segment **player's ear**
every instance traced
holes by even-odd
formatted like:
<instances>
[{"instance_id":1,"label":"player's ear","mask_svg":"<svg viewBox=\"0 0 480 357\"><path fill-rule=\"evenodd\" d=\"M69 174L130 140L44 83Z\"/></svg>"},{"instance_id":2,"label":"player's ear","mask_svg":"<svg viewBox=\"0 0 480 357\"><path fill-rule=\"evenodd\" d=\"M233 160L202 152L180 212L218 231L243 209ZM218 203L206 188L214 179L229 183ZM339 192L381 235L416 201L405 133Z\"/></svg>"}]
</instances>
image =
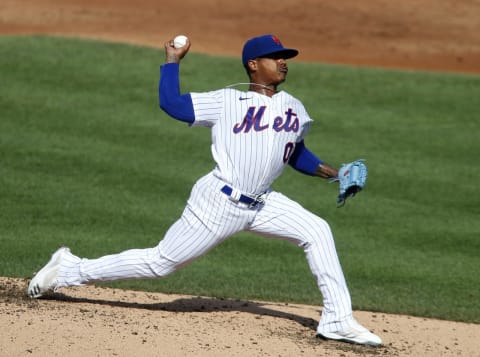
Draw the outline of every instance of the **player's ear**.
<instances>
[{"instance_id":1,"label":"player's ear","mask_svg":"<svg viewBox=\"0 0 480 357\"><path fill-rule=\"evenodd\" d=\"M249 60L247 63L248 70L251 72L255 72L257 69L257 62L254 58L253 60Z\"/></svg>"}]
</instances>

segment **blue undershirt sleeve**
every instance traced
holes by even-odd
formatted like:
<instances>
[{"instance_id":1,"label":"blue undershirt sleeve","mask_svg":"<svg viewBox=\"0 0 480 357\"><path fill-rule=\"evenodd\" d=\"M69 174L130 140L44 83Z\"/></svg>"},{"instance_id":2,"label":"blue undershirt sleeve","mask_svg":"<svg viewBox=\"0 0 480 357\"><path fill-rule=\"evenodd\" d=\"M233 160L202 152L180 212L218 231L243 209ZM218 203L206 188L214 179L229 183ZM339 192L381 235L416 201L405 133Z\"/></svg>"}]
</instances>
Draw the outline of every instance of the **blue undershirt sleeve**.
<instances>
[{"instance_id":1,"label":"blue undershirt sleeve","mask_svg":"<svg viewBox=\"0 0 480 357\"><path fill-rule=\"evenodd\" d=\"M305 174L313 176L315 173L319 165L324 162L321 160L306 148L303 139L301 142L297 143L294 151L289 160L289 164L295 169Z\"/></svg>"},{"instance_id":2,"label":"blue undershirt sleeve","mask_svg":"<svg viewBox=\"0 0 480 357\"><path fill-rule=\"evenodd\" d=\"M158 89L159 91L159 102L160 108L164 110L168 114L175 119L189 123L194 123L195 118L192 99L189 93L181 95L180 92L179 69L179 64L175 63L170 63L160 66L160 77Z\"/></svg>"}]
</instances>

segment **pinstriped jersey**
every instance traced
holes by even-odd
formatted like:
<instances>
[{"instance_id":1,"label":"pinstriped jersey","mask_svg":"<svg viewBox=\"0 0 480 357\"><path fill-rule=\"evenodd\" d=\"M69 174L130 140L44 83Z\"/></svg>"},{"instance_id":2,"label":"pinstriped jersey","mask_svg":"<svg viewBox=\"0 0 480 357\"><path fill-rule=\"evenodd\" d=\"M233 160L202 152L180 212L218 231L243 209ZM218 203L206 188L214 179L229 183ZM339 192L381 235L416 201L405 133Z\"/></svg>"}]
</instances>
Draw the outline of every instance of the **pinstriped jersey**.
<instances>
[{"instance_id":1,"label":"pinstriped jersey","mask_svg":"<svg viewBox=\"0 0 480 357\"><path fill-rule=\"evenodd\" d=\"M201 93L191 93L195 116L195 120L192 126L203 126L211 128L212 134L212 142L211 151L216 164L215 175L242 192L252 195L257 195L267 190L275 179L280 175L288 162L297 142L301 141L306 133L312 120L301 102L286 92L281 91L270 97L254 92L245 92L230 88Z\"/></svg>"}]
</instances>

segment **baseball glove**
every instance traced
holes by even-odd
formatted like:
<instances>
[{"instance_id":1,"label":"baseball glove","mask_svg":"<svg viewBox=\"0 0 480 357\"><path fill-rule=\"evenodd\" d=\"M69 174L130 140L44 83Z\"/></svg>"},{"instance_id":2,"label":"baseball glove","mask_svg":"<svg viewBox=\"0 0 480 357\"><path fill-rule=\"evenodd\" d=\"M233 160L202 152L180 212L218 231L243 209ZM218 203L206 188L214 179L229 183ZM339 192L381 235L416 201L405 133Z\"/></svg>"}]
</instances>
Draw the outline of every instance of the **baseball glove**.
<instances>
[{"instance_id":1,"label":"baseball glove","mask_svg":"<svg viewBox=\"0 0 480 357\"><path fill-rule=\"evenodd\" d=\"M342 165L340 169L338 174L339 188L339 193L337 201L339 207L343 206L346 202L347 198L352 197L364 188L366 183L368 173L367 168L363 161L364 160L357 160L350 163Z\"/></svg>"}]
</instances>

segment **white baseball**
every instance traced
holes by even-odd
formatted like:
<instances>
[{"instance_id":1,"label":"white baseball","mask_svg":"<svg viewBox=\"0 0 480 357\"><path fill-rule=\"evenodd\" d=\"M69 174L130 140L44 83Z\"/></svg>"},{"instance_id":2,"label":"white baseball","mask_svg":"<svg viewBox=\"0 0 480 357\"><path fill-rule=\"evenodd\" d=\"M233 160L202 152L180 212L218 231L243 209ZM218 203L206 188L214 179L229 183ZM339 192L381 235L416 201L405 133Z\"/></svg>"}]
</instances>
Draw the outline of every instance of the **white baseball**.
<instances>
[{"instance_id":1,"label":"white baseball","mask_svg":"<svg viewBox=\"0 0 480 357\"><path fill-rule=\"evenodd\" d=\"M183 35L179 35L174 38L174 47L177 48L177 49L185 46L187 42L187 37Z\"/></svg>"}]
</instances>

